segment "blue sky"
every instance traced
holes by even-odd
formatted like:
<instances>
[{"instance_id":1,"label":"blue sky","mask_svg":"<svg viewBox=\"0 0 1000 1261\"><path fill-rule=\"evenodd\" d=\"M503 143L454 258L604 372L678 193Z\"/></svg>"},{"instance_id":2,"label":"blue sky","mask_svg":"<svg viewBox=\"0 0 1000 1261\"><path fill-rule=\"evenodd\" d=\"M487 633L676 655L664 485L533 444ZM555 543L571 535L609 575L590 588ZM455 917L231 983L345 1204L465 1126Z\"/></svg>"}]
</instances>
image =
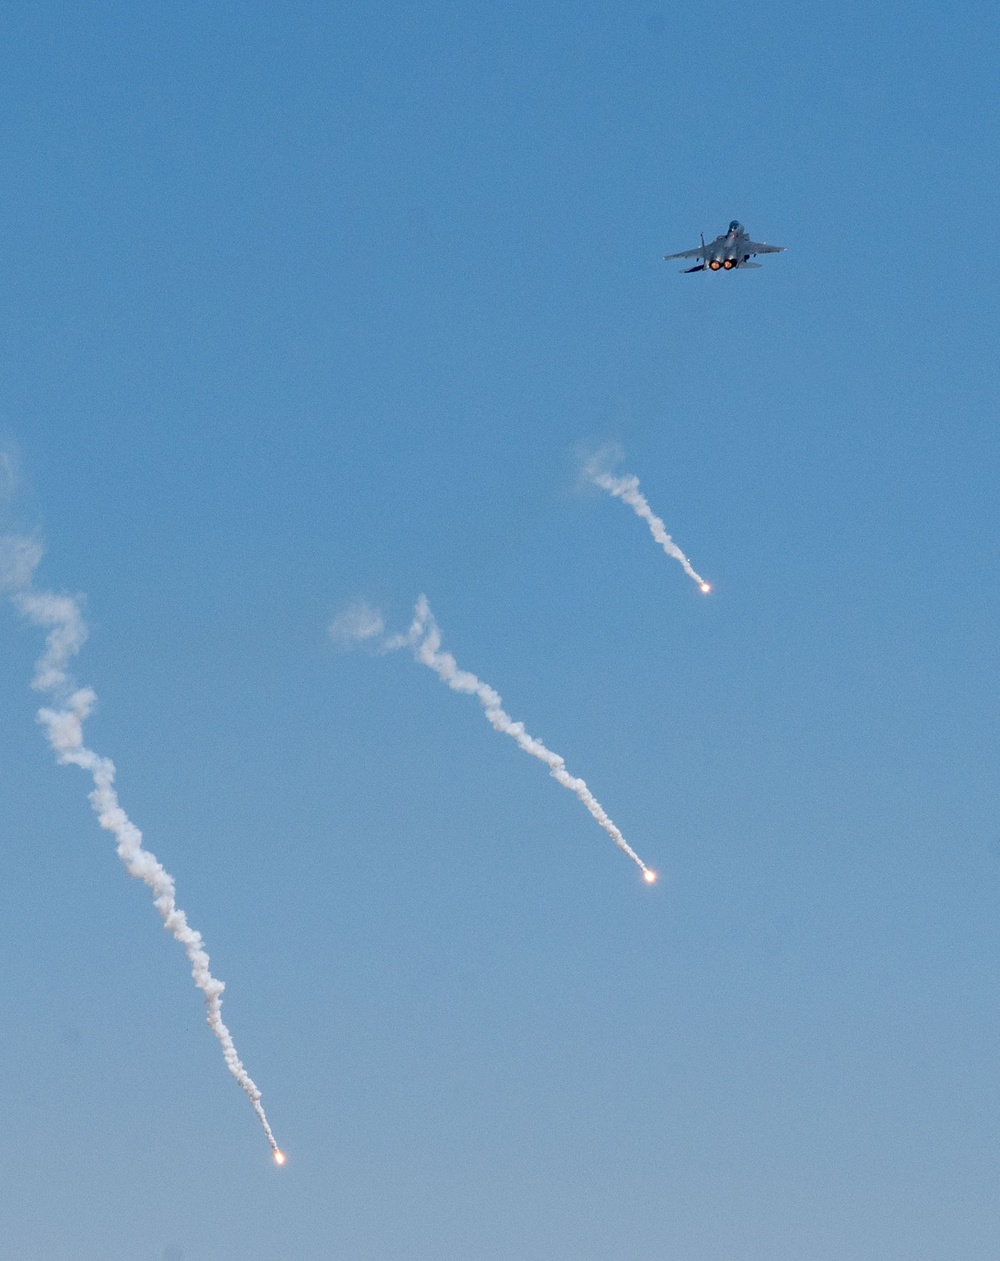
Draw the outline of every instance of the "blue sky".
<instances>
[{"instance_id":1,"label":"blue sky","mask_svg":"<svg viewBox=\"0 0 1000 1261\"><path fill-rule=\"evenodd\" d=\"M120 799L168 870L227 987L224 1013L290 1162L277 1171L245 1098L227 1075L183 958L90 814L83 773L52 764L29 685L40 637L8 608L1 621L0 786L1 1081L0 1238L23 1261L432 1261L730 1261L976 1261L995 1256L1000 825L997 815L996 632L997 12L985 4L752 5L730 10L639 4L88 4L10 3L0 50L1 432L21 471L4 527L45 538L39 586L85 596L91 635L75 671L99 693L88 742L117 763ZM569 793L406 654L337 653L325 630L336 612L365 597L401 630L425 591L450 649L586 781L661 881L650 890ZM579 451L618 441L655 510L715 590L705 599L624 506L577 482ZM789 251L742 275L684 276L662 258L736 218Z\"/></svg>"}]
</instances>

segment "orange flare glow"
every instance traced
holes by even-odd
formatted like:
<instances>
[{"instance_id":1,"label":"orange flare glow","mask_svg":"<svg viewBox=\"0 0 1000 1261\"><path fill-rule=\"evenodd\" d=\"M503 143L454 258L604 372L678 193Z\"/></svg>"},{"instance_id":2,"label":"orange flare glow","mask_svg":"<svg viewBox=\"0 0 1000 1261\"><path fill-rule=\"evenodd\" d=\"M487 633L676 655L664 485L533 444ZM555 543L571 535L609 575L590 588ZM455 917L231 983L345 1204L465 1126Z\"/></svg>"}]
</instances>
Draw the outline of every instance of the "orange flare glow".
<instances>
[{"instance_id":1,"label":"orange flare glow","mask_svg":"<svg viewBox=\"0 0 1000 1261\"><path fill-rule=\"evenodd\" d=\"M284 1164L286 1160L285 1154L279 1150L274 1151L274 1160L276 1164L280 1166Z\"/></svg>"},{"instance_id":2,"label":"orange flare glow","mask_svg":"<svg viewBox=\"0 0 1000 1261\"><path fill-rule=\"evenodd\" d=\"M700 589L704 594L708 594L711 590L711 585L705 581L700 584Z\"/></svg>"},{"instance_id":3,"label":"orange flare glow","mask_svg":"<svg viewBox=\"0 0 1000 1261\"><path fill-rule=\"evenodd\" d=\"M657 878L657 873L647 868L643 873L643 878L647 884L651 884L655 882Z\"/></svg>"}]
</instances>

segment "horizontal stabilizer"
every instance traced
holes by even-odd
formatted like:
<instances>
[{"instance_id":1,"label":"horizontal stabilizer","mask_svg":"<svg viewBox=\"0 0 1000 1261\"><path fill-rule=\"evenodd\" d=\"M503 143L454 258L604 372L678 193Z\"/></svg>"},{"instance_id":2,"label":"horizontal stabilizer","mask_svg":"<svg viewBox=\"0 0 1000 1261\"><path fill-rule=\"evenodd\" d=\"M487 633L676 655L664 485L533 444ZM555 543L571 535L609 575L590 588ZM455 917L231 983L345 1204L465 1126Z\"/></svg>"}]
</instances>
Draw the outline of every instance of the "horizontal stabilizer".
<instances>
[{"instance_id":1,"label":"horizontal stabilizer","mask_svg":"<svg viewBox=\"0 0 1000 1261\"><path fill-rule=\"evenodd\" d=\"M760 268L761 264L754 262L747 261L739 264L739 268Z\"/></svg>"},{"instance_id":2,"label":"horizontal stabilizer","mask_svg":"<svg viewBox=\"0 0 1000 1261\"><path fill-rule=\"evenodd\" d=\"M706 264L702 263L693 267L682 270L682 274L688 274L694 272L705 270L705 265Z\"/></svg>"}]
</instances>

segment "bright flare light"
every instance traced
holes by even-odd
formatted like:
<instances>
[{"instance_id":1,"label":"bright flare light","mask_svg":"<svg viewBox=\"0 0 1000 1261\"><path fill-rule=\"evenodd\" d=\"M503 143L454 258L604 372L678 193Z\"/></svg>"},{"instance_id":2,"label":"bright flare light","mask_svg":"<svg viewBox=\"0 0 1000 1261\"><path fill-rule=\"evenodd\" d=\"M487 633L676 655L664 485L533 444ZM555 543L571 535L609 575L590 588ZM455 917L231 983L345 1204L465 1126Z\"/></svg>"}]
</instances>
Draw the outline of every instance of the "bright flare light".
<instances>
[{"instance_id":1,"label":"bright flare light","mask_svg":"<svg viewBox=\"0 0 1000 1261\"><path fill-rule=\"evenodd\" d=\"M700 589L704 594L708 594L711 590L711 585L705 581L700 584Z\"/></svg>"},{"instance_id":2,"label":"bright flare light","mask_svg":"<svg viewBox=\"0 0 1000 1261\"><path fill-rule=\"evenodd\" d=\"M274 1159L276 1164L280 1166L284 1164L286 1160L285 1154L279 1150L274 1151Z\"/></svg>"},{"instance_id":3,"label":"bright flare light","mask_svg":"<svg viewBox=\"0 0 1000 1261\"><path fill-rule=\"evenodd\" d=\"M643 878L647 884L651 884L655 882L657 878L657 873L649 869L645 869L643 873Z\"/></svg>"}]
</instances>

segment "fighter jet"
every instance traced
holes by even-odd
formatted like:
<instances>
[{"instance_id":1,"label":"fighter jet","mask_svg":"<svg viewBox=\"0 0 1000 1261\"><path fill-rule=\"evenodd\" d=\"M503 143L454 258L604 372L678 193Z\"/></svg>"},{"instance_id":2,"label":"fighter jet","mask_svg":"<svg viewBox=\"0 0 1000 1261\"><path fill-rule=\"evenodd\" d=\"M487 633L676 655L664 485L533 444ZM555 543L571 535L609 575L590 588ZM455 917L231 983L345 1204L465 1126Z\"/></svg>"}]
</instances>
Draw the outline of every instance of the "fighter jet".
<instances>
[{"instance_id":1,"label":"fighter jet","mask_svg":"<svg viewBox=\"0 0 1000 1261\"><path fill-rule=\"evenodd\" d=\"M706 246L702 233L700 247L663 257L667 260L697 258L702 260L699 264L683 270L684 274L705 270L717 271L721 269L730 270L738 268L760 268L760 264L749 260L760 253L777 253L787 248L751 241L743 225L733 219L726 234L719 236Z\"/></svg>"}]
</instances>

